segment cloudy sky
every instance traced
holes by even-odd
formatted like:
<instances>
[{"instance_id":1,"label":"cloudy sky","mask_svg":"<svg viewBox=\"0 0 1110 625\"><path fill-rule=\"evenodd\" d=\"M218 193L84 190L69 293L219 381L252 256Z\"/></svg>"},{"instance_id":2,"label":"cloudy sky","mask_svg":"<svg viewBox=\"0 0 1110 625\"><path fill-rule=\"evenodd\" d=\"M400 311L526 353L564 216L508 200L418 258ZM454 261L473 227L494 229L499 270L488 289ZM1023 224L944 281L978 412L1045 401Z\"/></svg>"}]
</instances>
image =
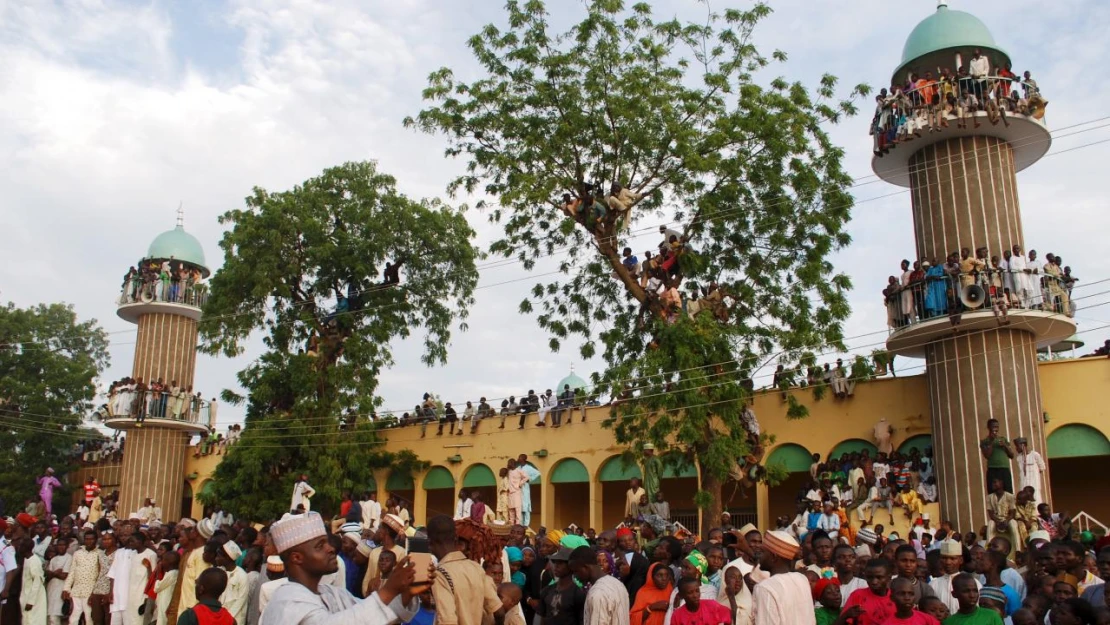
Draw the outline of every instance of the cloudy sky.
<instances>
[{"instance_id":1,"label":"cloudy sky","mask_svg":"<svg viewBox=\"0 0 1110 625\"><path fill-rule=\"evenodd\" d=\"M129 375L135 328L114 314L121 276L160 231L172 228L178 203L184 203L187 229L201 239L213 270L220 262L218 214L241 205L253 185L282 190L345 160L376 159L410 196L444 196L446 183L463 165L443 158L443 140L406 131L400 121L421 108L420 92L430 71L449 64L465 79L476 75L465 41L488 22L502 23L501 0L198 0L190 2L93 0L0 0L0 233L0 299L22 306L58 301L72 302L81 318L97 318L111 334L112 364L105 381ZM1047 11L1044 0L952 0L952 8L971 10L984 19L1019 71L1031 70L1050 101L1048 124L1059 133L1050 152L1060 152L1018 175L1027 246L1060 253L1084 284L1110 277L1103 246L1110 221L1103 185L1110 143L1082 146L1110 138L1110 85L1097 74L1110 50L1104 35L1110 4L1097 0L1059 0ZM386 407L404 409L428 389L454 402L552 387L574 365L585 377L593 363L578 362L576 348L550 354L545 336L516 307L533 280L503 283L528 275L516 265L484 271L468 333L455 333L449 365L430 370L419 363L420 340L396 344L397 366L383 375L381 389ZM935 10L933 0L770 0L775 12L757 31L756 42L765 53L779 47L791 56L779 73L812 84L823 71L837 74L845 86L865 81L879 88L900 60L902 45L912 26ZM854 279L853 314L846 327L850 345L868 353L883 336L885 315L879 290L913 249L909 194L870 176L869 112L836 128L833 135L847 150L847 168L858 180L851 230L855 243L833 260ZM1108 284L1077 290L1081 336L1092 346L1109 337L1110 313ZM234 374L259 352L257 348L238 360L198 358L197 386L206 396L235 384ZM694 0L654 1L656 15L702 18L705 6ZM582 11L578 0L550 0L556 21L567 23ZM470 217L484 245L492 236L483 214ZM220 428L242 417L234 408L223 407ZM900 365L920 373L920 360Z\"/></svg>"}]
</instances>

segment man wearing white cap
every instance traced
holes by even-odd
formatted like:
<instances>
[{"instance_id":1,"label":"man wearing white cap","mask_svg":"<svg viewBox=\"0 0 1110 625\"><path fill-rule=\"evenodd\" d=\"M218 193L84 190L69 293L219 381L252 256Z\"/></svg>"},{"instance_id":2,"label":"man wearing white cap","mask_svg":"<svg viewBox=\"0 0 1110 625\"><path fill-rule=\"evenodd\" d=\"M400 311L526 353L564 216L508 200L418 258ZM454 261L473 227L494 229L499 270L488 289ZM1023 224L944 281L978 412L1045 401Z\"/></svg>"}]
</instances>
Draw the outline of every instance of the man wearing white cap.
<instances>
[{"instance_id":1,"label":"man wearing white cap","mask_svg":"<svg viewBox=\"0 0 1110 625\"><path fill-rule=\"evenodd\" d=\"M419 603L411 598L424 589L413 585L415 570L407 559L401 561L379 590L361 601L343 589L319 583L323 576L336 571L338 566L336 552L329 542L322 519L318 514L309 513L282 519L271 527L270 535L284 563L288 582L277 589L262 615L260 625L386 625L397 620L408 621L414 619Z\"/></svg>"},{"instance_id":2,"label":"man wearing white cap","mask_svg":"<svg viewBox=\"0 0 1110 625\"><path fill-rule=\"evenodd\" d=\"M368 561L365 575L362 581L362 594L366 597L369 593L369 585L372 579L377 575L380 555L385 550L392 551L396 556L398 563L406 554L405 549L396 543L398 536L405 534L405 524L401 518L393 514L387 514L383 517L373 541L379 546L375 548L366 556Z\"/></svg>"},{"instance_id":3,"label":"man wearing white cap","mask_svg":"<svg viewBox=\"0 0 1110 625\"><path fill-rule=\"evenodd\" d=\"M804 574L793 571L793 562L800 552L800 545L789 533L779 530L766 532L763 542L763 568L771 576L758 582L753 591L753 607L754 625L816 625L816 620L810 583ZM755 579L755 571L747 577Z\"/></svg>"},{"instance_id":4,"label":"man wearing white cap","mask_svg":"<svg viewBox=\"0 0 1110 625\"><path fill-rule=\"evenodd\" d=\"M223 568L227 574L227 583L224 591L219 598L219 602L234 618L238 625L245 625L246 621L249 592L249 582L246 572L235 564L242 552L239 546L233 541L228 540L218 551L215 560L216 566Z\"/></svg>"},{"instance_id":5,"label":"man wearing white cap","mask_svg":"<svg viewBox=\"0 0 1110 625\"><path fill-rule=\"evenodd\" d=\"M194 527L186 529L192 550L184 560L179 577L181 588L177 615L179 616L186 610L197 604L197 598L195 592L196 581L201 572L211 567L204 559L204 547L206 543L214 534L215 529L211 519L201 519Z\"/></svg>"},{"instance_id":6,"label":"man wearing white cap","mask_svg":"<svg viewBox=\"0 0 1110 625\"><path fill-rule=\"evenodd\" d=\"M959 602L956 597L953 585L954 578L960 574L964 560L963 555L963 547L959 542L949 539L941 541L940 552L941 556L940 561L944 574L932 580L930 585L937 597L948 605L950 612L954 615L959 609ZM981 587L977 579L976 584Z\"/></svg>"}]
</instances>

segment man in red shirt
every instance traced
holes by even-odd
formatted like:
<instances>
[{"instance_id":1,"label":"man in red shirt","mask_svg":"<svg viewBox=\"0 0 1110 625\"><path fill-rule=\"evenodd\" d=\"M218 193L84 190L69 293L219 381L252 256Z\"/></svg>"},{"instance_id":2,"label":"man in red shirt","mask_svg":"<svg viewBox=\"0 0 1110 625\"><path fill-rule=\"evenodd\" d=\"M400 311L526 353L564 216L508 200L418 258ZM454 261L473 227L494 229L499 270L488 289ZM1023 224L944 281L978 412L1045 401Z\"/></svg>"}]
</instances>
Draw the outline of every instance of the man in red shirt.
<instances>
[{"instance_id":1,"label":"man in red shirt","mask_svg":"<svg viewBox=\"0 0 1110 625\"><path fill-rule=\"evenodd\" d=\"M713 600L703 600L700 595L701 583L698 579L685 578L679 581L678 594L686 601L684 605L674 609L671 624L676 625L732 625L732 616L730 610Z\"/></svg>"},{"instance_id":2,"label":"man in red shirt","mask_svg":"<svg viewBox=\"0 0 1110 625\"><path fill-rule=\"evenodd\" d=\"M864 577L867 582L867 588L862 588L853 592L845 605L845 610L857 605L861 607L862 611L856 621L856 625L882 625L897 612L895 606L891 599L889 587L893 570L893 565L891 561L885 558L877 558L869 561L866 567Z\"/></svg>"},{"instance_id":3,"label":"man in red shirt","mask_svg":"<svg viewBox=\"0 0 1110 625\"><path fill-rule=\"evenodd\" d=\"M100 486L93 476L90 476L84 486L85 506L90 506L95 494L100 488Z\"/></svg>"},{"instance_id":4,"label":"man in red shirt","mask_svg":"<svg viewBox=\"0 0 1110 625\"><path fill-rule=\"evenodd\" d=\"M939 625L937 619L930 615L915 609L916 591L914 586L909 579L902 577L893 579L890 585L890 595L896 609L894 614L885 620L881 625Z\"/></svg>"}]
</instances>

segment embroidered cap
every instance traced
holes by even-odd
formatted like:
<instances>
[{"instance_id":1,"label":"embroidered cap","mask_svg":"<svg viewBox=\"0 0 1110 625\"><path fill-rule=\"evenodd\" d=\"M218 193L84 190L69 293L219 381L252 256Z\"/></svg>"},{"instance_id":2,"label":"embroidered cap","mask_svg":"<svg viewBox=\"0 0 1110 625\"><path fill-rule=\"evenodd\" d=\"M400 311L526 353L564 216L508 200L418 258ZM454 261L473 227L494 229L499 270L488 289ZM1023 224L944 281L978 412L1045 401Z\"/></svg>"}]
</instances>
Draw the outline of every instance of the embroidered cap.
<instances>
[{"instance_id":1,"label":"embroidered cap","mask_svg":"<svg viewBox=\"0 0 1110 625\"><path fill-rule=\"evenodd\" d=\"M773 530L766 533L763 543L766 548L779 557L789 560L793 560L797 555L800 547L798 541L786 532L779 530Z\"/></svg>"},{"instance_id":2,"label":"embroidered cap","mask_svg":"<svg viewBox=\"0 0 1110 625\"><path fill-rule=\"evenodd\" d=\"M242 553L241 548L233 541L228 540L222 547L222 549L227 556L232 560L237 560Z\"/></svg>"},{"instance_id":3,"label":"embroidered cap","mask_svg":"<svg viewBox=\"0 0 1110 625\"><path fill-rule=\"evenodd\" d=\"M326 535L326 529L321 516L315 512L310 512L303 515L295 515L276 522L271 526L270 535L277 551L281 553L306 542Z\"/></svg>"}]
</instances>

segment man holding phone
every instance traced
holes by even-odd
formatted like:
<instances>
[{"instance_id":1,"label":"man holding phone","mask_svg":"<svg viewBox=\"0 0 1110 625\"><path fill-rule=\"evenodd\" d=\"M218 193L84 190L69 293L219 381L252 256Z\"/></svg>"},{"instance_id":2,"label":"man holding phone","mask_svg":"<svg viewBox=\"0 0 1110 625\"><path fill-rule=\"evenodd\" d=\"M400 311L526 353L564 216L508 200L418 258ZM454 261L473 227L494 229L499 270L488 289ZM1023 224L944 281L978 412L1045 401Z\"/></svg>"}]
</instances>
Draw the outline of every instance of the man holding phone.
<instances>
[{"instance_id":1,"label":"man holding phone","mask_svg":"<svg viewBox=\"0 0 1110 625\"><path fill-rule=\"evenodd\" d=\"M288 582L277 589L262 614L260 625L304 625L328 622L356 622L371 625L385 625L399 620L410 621L419 609L418 595L426 590L435 572L428 571L429 580L421 585L414 584L416 569L408 558L401 560L379 589L364 600L360 600L344 589L320 583L321 578L338 570L336 550L330 545L322 518L318 513L310 512L303 515L289 515L272 525L270 535L284 564Z\"/></svg>"},{"instance_id":2,"label":"man holding phone","mask_svg":"<svg viewBox=\"0 0 1110 625\"><path fill-rule=\"evenodd\" d=\"M430 552L437 558L439 563L432 585L432 592L436 605L436 625L482 625L484 617L492 616L497 624L503 623L505 610L495 588L479 564L469 559L458 549L455 523L449 516L439 515L430 520L427 527Z\"/></svg>"}]
</instances>

